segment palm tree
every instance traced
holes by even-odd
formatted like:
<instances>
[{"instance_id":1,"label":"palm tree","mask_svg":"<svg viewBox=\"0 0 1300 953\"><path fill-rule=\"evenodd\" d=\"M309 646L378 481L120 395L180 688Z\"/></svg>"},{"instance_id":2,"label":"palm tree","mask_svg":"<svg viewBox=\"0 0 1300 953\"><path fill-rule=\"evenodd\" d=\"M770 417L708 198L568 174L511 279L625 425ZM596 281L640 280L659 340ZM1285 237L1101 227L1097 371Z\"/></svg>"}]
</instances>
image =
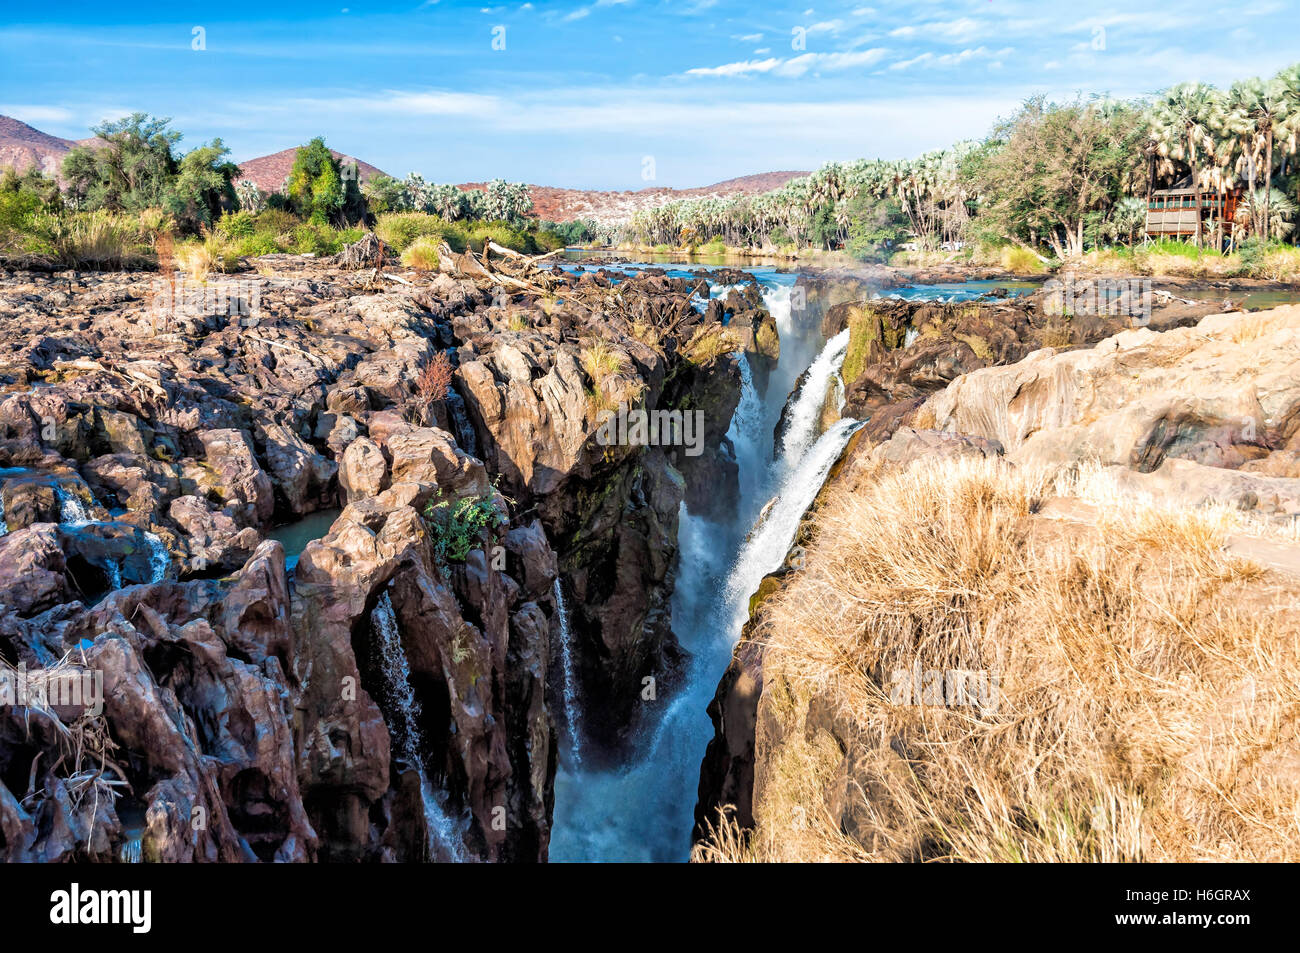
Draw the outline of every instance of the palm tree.
<instances>
[{"instance_id":1,"label":"palm tree","mask_svg":"<svg viewBox=\"0 0 1300 953\"><path fill-rule=\"evenodd\" d=\"M1274 82L1278 85L1285 111L1280 123L1280 139L1289 154L1296 155L1300 152L1300 62L1292 66L1282 70L1274 77ZM1300 202L1300 177L1298 177L1297 194L1297 201Z\"/></svg>"},{"instance_id":2,"label":"palm tree","mask_svg":"<svg viewBox=\"0 0 1300 953\"><path fill-rule=\"evenodd\" d=\"M1201 83L1184 83L1173 87L1160 94L1153 105L1152 114L1154 130L1160 143L1160 153L1183 161L1190 167L1197 211L1195 241L1199 245L1202 235L1200 216L1201 196L1201 160L1205 155L1213 153L1215 142L1214 130L1219 123L1218 116L1222 112L1221 95L1211 86Z\"/></svg>"},{"instance_id":3,"label":"palm tree","mask_svg":"<svg viewBox=\"0 0 1300 953\"><path fill-rule=\"evenodd\" d=\"M1288 113L1285 87L1279 79L1265 80L1253 78L1233 84L1229 96L1230 111L1237 118L1233 125L1245 131L1249 145L1243 150L1248 169L1251 195L1255 195L1257 178L1262 181L1262 205L1256 211L1254 227L1258 235L1266 235L1268 231L1270 194L1273 171L1274 140L1277 135L1285 135L1284 122ZM1255 175L1262 152L1262 176Z\"/></svg>"}]
</instances>

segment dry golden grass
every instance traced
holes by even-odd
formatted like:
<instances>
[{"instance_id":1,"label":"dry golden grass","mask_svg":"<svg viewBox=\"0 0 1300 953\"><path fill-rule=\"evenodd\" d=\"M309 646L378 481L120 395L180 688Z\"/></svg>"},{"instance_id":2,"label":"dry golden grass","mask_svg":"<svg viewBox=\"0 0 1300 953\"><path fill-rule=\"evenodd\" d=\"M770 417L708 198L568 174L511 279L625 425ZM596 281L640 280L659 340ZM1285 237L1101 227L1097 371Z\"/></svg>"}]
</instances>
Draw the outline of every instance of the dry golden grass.
<instances>
[{"instance_id":1,"label":"dry golden grass","mask_svg":"<svg viewBox=\"0 0 1300 953\"><path fill-rule=\"evenodd\" d=\"M765 603L754 635L765 642L763 698L759 732L754 831L746 838L727 817L695 852L696 860L1051 861L1300 860L1300 612L1300 580L1274 575L1225 555L1223 525L1196 512L1112 506L1100 526L1078 525L1033 515L1041 499L1057 489L1045 475L1013 471L999 462L931 462L878 475L857 488L834 490L819 510L804 569ZM997 678L995 701L982 707L891 703L892 675L915 665L925 670L981 670Z\"/></svg>"},{"instance_id":2,"label":"dry golden grass","mask_svg":"<svg viewBox=\"0 0 1300 953\"><path fill-rule=\"evenodd\" d=\"M580 356L580 363L589 376L598 387L608 378L622 371L628 364L627 357L620 351L614 349L604 341L598 339L584 347Z\"/></svg>"},{"instance_id":3,"label":"dry golden grass","mask_svg":"<svg viewBox=\"0 0 1300 953\"><path fill-rule=\"evenodd\" d=\"M216 232L208 232L200 239L195 241L174 246L174 260L178 269L198 281L205 281L211 273L225 273L235 270L239 261L225 241Z\"/></svg>"},{"instance_id":4,"label":"dry golden grass","mask_svg":"<svg viewBox=\"0 0 1300 953\"><path fill-rule=\"evenodd\" d=\"M434 271L438 270L440 262L438 251L439 240L429 236L419 236L401 253L401 262L404 266L419 271Z\"/></svg>"}]
</instances>

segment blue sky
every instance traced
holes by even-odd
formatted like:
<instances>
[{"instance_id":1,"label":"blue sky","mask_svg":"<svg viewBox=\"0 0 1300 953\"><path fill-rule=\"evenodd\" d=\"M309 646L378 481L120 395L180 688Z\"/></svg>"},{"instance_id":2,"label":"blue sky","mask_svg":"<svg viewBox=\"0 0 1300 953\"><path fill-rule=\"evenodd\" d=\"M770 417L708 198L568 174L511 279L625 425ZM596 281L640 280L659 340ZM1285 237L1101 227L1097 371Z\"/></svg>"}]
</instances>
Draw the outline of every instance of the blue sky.
<instances>
[{"instance_id":1,"label":"blue sky","mask_svg":"<svg viewBox=\"0 0 1300 953\"><path fill-rule=\"evenodd\" d=\"M1066 98L1078 91L1137 96L1189 78L1225 85L1243 76L1268 74L1299 58L1297 0L1162 3L1012 2L1005 0L756 3L725 0L586 0L582 2L469 3L452 0L192 3L69 3L9 5L0 22L0 110L56 135L84 138L91 123L137 110L173 118L187 148L220 135L238 161L296 145L315 135L400 177L415 169L436 182L498 178L585 188L689 187L758 171L813 168L832 159L906 156L985 134L993 121L1036 92Z\"/></svg>"}]
</instances>

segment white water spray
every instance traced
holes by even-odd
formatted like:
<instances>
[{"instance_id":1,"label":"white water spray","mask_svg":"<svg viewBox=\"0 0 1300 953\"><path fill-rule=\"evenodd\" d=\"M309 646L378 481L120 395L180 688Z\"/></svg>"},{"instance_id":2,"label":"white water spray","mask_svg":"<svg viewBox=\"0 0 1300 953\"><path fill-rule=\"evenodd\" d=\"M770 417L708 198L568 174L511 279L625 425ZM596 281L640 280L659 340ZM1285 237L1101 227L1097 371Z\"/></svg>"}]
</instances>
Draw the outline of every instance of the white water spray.
<instances>
[{"instance_id":1,"label":"white water spray","mask_svg":"<svg viewBox=\"0 0 1300 953\"><path fill-rule=\"evenodd\" d=\"M829 428L791 469L772 505L764 511L737 558L726 584L727 597L732 609L733 624L742 626L748 615L748 600L764 576L780 567L794 541L801 519L820 491L829 472L852 435L862 424L858 421L844 418Z\"/></svg>"},{"instance_id":2,"label":"white water spray","mask_svg":"<svg viewBox=\"0 0 1300 953\"><path fill-rule=\"evenodd\" d=\"M92 521L89 513L83 501L60 484L55 482L54 487L56 497L60 506L60 524L66 526L74 528L87 525Z\"/></svg>"},{"instance_id":3,"label":"white water spray","mask_svg":"<svg viewBox=\"0 0 1300 953\"><path fill-rule=\"evenodd\" d=\"M572 657L570 620L564 597L560 578L557 576L553 586L553 595L559 627L559 644L558 648L562 671L562 689L565 725L569 743L569 754L574 766L580 765L581 760L579 710L576 681Z\"/></svg>"},{"instance_id":4,"label":"white water spray","mask_svg":"<svg viewBox=\"0 0 1300 953\"><path fill-rule=\"evenodd\" d=\"M377 658L390 704L390 732L397 753L418 772L429 838L429 853L436 858L441 854L453 861L460 862L465 860L463 841L440 796L428 778L421 755L419 724L420 708L410 681L410 666L402 644L396 618L389 594L385 591L380 597L371 616Z\"/></svg>"},{"instance_id":5,"label":"white water spray","mask_svg":"<svg viewBox=\"0 0 1300 953\"><path fill-rule=\"evenodd\" d=\"M164 580L170 565L170 555L161 538L156 534L150 531L144 531L144 535L150 546L151 553L150 560L152 575L151 582L156 583Z\"/></svg>"},{"instance_id":6,"label":"white water spray","mask_svg":"<svg viewBox=\"0 0 1300 953\"><path fill-rule=\"evenodd\" d=\"M833 376L838 376L849 346L850 332L847 328L828 341L810 368L791 409L783 437L780 455L787 473L797 467L808 448L816 439L826 395Z\"/></svg>"}]
</instances>

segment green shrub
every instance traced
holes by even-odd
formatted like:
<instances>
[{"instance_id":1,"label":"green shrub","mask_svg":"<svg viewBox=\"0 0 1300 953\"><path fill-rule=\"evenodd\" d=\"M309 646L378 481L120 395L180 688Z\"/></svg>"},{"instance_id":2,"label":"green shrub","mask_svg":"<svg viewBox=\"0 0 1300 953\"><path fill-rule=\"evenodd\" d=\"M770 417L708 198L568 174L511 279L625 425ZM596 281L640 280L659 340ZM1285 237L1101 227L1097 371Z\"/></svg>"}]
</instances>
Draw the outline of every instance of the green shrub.
<instances>
[{"instance_id":1,"label":"green shrub","mask_svg":"<svg viewBox=\"0 0 1300 953\"><path fill-rule=\"evenodd\" d=\"M518 252L528 254L536 254L536 247L532 235L503 221L472 221L465 224L466 244L476 252L481 252L488 240Z\"/></svg>"},{"instance_id":2,"label":"green shrub","mask_svg":"<svg viewBox=\"0 0 1300 953\"><path fill-rule=\"evenodd\" d=\"M216 225L216 231L223 238L227 240L245 239L253 236L257 228L253 214L245 211L237 211L226 214L219 219Z\"/></svg>"},{"instance_id":3,"label":"green shrub","mask_svg":"<svg viewBox=\"0 0 1300 953\"><path fill-rule=\"evenodd\" d=\"M256 214L254 220L257 232L277 235L291 233L300 222L289 210L275 208L269 208Z\"/></svg>"},{"instance_id":4,"label":"green shrub","mask_svg":"<svg viewBox=\"0 0 1300 953\"><path fill-rule=\"evenodd\" d=\"M433 552L437 562L443 565L444 575L448 572L447 563L464 562L469 554L482 540L483 531L499 528L506 522L492 497L465 497L454 501L442 498L442 490L437 497L426 504L423 515L430 532Z\"/></svg>"},{"instance_id":5,"label":"green shrub","mask_svg":"<svg viewBox=\"0 0 1300 953\"><path fill-rule=\"evenodd\" d=\"M273 235L266 233L258 233L235 241L232 246L235 254L242 257L253 257L281 253L285 251Z\"/></svg>"},{"instance_id":6,"label":"green shrub","mask_svg":"<svg viewBox=\"0 0 1300 953\"><path fill-rule=\"evenodd\" d=\"M337 254L345 243L344 233L322 224L309 222L298 226L292 231L293 243L293 251L298 254L312 254L321 257Z\"/></svg>"},{"instance_id":7,"label":"green shrub","mask_svg":"<svg viewBox=\"0 0 1300 953\"><path fill-rule=\"evenodd\" d=\"M1040 274L1045 271L1045 265L1030 249L1017 246L1006 246L1002 252L1002 265L1006 270L1015 274Z\"/></svg>"},{"instance_id":8,"label":"green shrub","mask_svg":"<svg viewBox=\"0 0 1300 953\"><path fill-rule=\"evenodd\" d=\"M445 240L454 251L463 251L465 247L465 238L460 224L450 222L440 217L421 212L404 212L379 215L376 234L383 242L399 253L405 250L419 238L426 237L433 239L435 248L439 240Z\"/></svg>"}]
</instances>

